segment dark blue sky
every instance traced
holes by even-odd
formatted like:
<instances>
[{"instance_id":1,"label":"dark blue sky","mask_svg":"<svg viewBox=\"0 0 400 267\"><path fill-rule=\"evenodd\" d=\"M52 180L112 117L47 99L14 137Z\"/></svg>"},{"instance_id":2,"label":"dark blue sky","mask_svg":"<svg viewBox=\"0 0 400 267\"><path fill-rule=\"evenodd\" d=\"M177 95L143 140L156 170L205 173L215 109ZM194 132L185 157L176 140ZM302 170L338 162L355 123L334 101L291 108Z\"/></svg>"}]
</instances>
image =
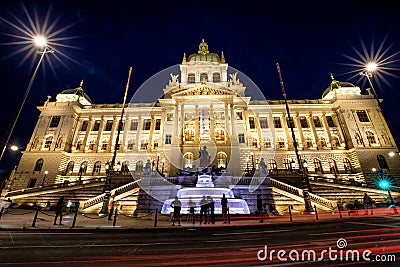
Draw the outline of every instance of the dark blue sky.
<instances>
[{"instance_id":1,"label":"dark blue sky","mask_svg":"<svg viewBox=\"0 0 400 267\"><path fill-rule=\"evenodd\" d=\"M129 67L133 68L128 98L132 97L136 89L151 76L161 70L181 62L183 54L195 53L202 38L208 43L210 51L220 54L222 50L230 66L241 71L256 83L268 99L282 99L281 90L275 64L279 61L288 99L318 99L330 82L330 71L337 80L351 82L365 88L365 81L346 73L358 68L344 65L355 63L346 56L361 59L356 50L363 54L362 43L370 51L373 43L375 52L383 42L384 57L395 54L391 59L396 61L385 66L395 68L384 75L388 83L375 81L377 94L384 99L383 107L400 140L400 119L396 108L400 93L399 63L400 37L400 25L398 13L391 1L380 1L372 5L364 1L243 1L238 4L224 1L139 1L117 1L102 3L98 1L27 1L3 0L0 4L0 17L19 26L18 20L27 24L27 17L21 3L25 6L31 17L39 23L43 22L49 9L49 23L56 21L53 32L66 26L71 26L55 36L68 39L56 41L64 46L55 46L57 53L47 55L39 71L12 136L11 143L26 144L29 140L39 114L35 107L44 103L48 94L54 100L57 93L68 88L76 88L84 78L84 88L95 103L122 103ZM0 79L3 95L0 99L0 138L4 138L28 84L39 57L36 53L20 64L27 51L10 56L24 45L6 45L18 40L9 34L24 35L2 19L0 23ZM16 162L16 157L8 151L0 164L0 171L9 170ZM63 63L56 60L55 54Z\"/></svg>"}]
</instances>

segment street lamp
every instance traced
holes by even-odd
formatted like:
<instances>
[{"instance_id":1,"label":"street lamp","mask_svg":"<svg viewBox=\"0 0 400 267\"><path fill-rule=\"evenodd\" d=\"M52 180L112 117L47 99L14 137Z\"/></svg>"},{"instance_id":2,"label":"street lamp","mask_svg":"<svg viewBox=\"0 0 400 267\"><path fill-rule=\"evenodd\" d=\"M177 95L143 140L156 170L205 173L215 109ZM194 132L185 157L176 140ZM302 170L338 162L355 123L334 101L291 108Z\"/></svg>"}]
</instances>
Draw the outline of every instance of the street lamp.
<instances>
[{"instance_id":1,"label":"street lamp","mask_svg":"<svg viewBox=\"0 0 400 267\"><path fill-rule=\"evenodd\" d=\"M45 54L50 53L54 53L54 50L50 49L47 45L47 41L45 37L43 36L35 36L32 41L33 41L34 45L38 47L39 49L43 49L43 51L38 52L42 55L41 56L34 71L29 83L24 94L18 110L13 119L11 126L8 131L5 139L3 143L1 143L1 147L0 162L4 154L7 143L8 144L18 119L28 95L30 91L34 81L37 73Z\"/></svg>"},{"instance_id":2,"label":"street lamp","mask_svg":"<svg viewBox=\"0 0 400 267\"><path fill-rule=\"evenodd\" d=\"M42 180L41 187L43 188L45 182L46 176L47 178L48 171L46 171L48 170L44 171L44 175Z\"/></svg>"},{"instance_id":3,"label":"street lamp","mask_svg":"<svg viewBox=\"0 0 400 267\"><path fill-rule=\"evenodd\" d=\"M250 152L252 163L252 175L253 175L255 171L254 156L254 152L252 151Z\"/></svg>"},{"instance_id":4,"label":"street lamp","mask_svg":"<svg viewBox=\"0 0 400 267\"><path fill-rule=\"evenodd\" d=\"M382 109L380 101L371 80L373 73L377 71L378 69L378 64L374 62L369 62L369 63L365 65L364 70L361 71L360 74L361 75L366 77L367 79L373 94L373 96L377 101L378 108L386 122L387 122L389 129L393 136L395 146L398 147L396 138L393 130L392 129L390 122L386 119Z\"/></svg>"},{"instance_id":5,"label":"street lamp","mask_svg":"<svg viewBox=\"0 0 400 267\"><path fill-rule=\"evenodd\" d=\"M81 182L82 178L82 174L86 167L86 163L84 162L83 162L80 167L79 174L79 184Z\"/></svg>"},{"instance_id":6,"label":"street lamp","mask_svg":"<svg viewBox=\"0 0 400 267\"><path fill-rule=\"evenodd\" d=\"M162 173L161 174L163 178L164 176L164 169L165 159L162 159Z\"/></svg>"}]
</instances>

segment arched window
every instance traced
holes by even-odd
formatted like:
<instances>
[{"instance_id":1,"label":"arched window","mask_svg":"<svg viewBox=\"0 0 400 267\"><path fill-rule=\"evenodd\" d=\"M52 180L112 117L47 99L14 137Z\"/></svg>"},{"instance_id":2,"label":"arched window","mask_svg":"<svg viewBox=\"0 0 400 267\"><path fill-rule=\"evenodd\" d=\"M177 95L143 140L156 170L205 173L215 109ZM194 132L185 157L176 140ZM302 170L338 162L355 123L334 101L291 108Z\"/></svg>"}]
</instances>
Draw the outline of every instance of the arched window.
<instances>
[{"instance_id":1,"label":"arched window","mask_svg":"<svg viewBox=\"0 0 400 267\"><path fill-rule=\"evenodd\" d=\"M277 165L275 160L274 159L270 159L268 163L268 169L271 170L277 170Z\"/></svg>"},{"instance_id":2,"label":"arched window","mask_svg":"<svg viewBox=\"0 0 400 267\"><path fill-rule=\"evenodd\" d=\"M227 166L227 155L223 152L219 152L216 154L217 168L226 168Z\"/></svg>"},{"instance_id":3,"label":"arched window","mask_svg":"<svg viewBox=\"0 0 400 267\"><path fill-rule=\"evenodd\" d=\"M346 159L343 159L343 162L346 174L347 173L353 173L353 169L350 161L348 158L344 158Z\"/></svg>"},{"instance_id":4,"label":"arched window","mask_svg":"<svg viewBox=\"0 0 400 267\"><path fill-rule=\"evenodd\" d=\"M101 161L96 161L93 167L93 170L92 175L96 175L97 173L97 176L100 172L101 170Z\"/></svg>"},{"instance_id":5,"label":"arched window","mask_svg":"<svg viewBox=\"0 0 400 267\"><path fill-rule=\"evenodd\" d=\"M108 142L109 141L106 140L102 141L101 148L102 151L106 151L108 147Z\"/></svg>"},{"instance_id":6,"label":"arched window","mask_svg":"<svg viewBox=\"0 0 400 267\"><path fill-rule=\"evenodd\" d=\"M140 160L136 162L136 171L140 171L139 172L143 171L143 162L144 161Z\"/></svg>"},{"instance_id":7,"label":"arched window","mask_svg":"<svg viewBox=\"0 0 400 267\"><path fill-rule=\"evenodd\" d=\"M220 77L220 73L213 73L213 82L216 83L221 81Z\"/></svg>"},{"instance_id":8,"label":"arched window","mask_svg":"<svg viewBox=\"0 0 400 267\"><path fill-rule=\"evenodd\" d=\"M130 139L129 141L128 139L127 150L133 150L135 144L135 140L134 139Z\"/></svg>"},{"instance_id":9,"label":"arched window","mask_svg":"<svg viewBox=\"0 0 400 267\"><path fill-rule=\"evenodd\" d=\"M319 143L322 148L323 148L327 146L326 138L323 136L319 136Z\"/></svg>"},{"instance_id":10,"label":"arched window","mask_svg":"<svg viewBox=\"0 0 400 267\"><path fill-rule=\"evenodd\" d=\"M87 161L83 161L80 166L79 173L81 175L86 175L88 164L88 162Z\"/></svg>"},{"instance_id":11,"label":"arched window","mask_svg":"<svg viewBox=\"0 0 400 267\"><path fill-rule=\"evenodd\" d=\"M188 83L195 83L195 74L193 73L192 73L188 74L187 84Z\"/></svg>"},{"instance_id":12,"label":"arched window","mask_svg":"<svg viewBox=\"0 0 400 267\"><path fill-rule=\"evenodd\" d=\"M44 161L41 157L41 159L38 159L36 162L34 169L34 171L41 171L43 166Z\"/></svg>"},{"instance_id":13,"label":"arched window","mask_svg":"<svg viewBox=\"0 0 400 267\"><path fill-rule=\"evenodd\" d=\"M319 159L315 158L313 164L314 162L314 165L315 173L323 173L322 163L321 162Z\"/></svg>"},{"instance_id":14,"label":"arched window","mask_svg":"<svg viewBox=\"0 0 400 267\"><path fill-rule=\"evenodd\" d=\"M71 175L73 173L74 165L74 161L70 161L67 165L66 169L65 170L65 174L63 175Z\"/></svg>"},{"instance_id":15,"label":"arched window","mask_svg":"<svg viewBox=\"0 0 400 267\"><path fill-rule=\"evenodd\" d=\"M285 148L285 141L283 137L277 137L277 148L281 149Z\"/></svg>"},{"instance_id":16,"label":"arched window","mask_svg":"<svg viewBox=\"0 0 400 267\"><path fill-rule=\"evenodd\" d=\"M330 169L330 173L332 173L337 174L338 172L338 170L337 165L335 160L331 158L330 159L329 157L328 162Z\"/></svg>"},{"instance_id":17,"label":"arched window","mask_svg":"<svg viewBox=\"0 0 400 267\"><path fill-rule=\"evenodd\" d=\"M193 153L189 152L188 152L184 154L184 168L191 168L193 167L193 163L194 157Z\"/></svg>"},{"instance_id":18,"label":"arched window","mask_svg":"<svg viewBox=\"0 0 400 267\"><path fill-rule=\"evenodd\" d=\"M368 139L369 144L376 144L376 141L374 133L370 131L366 131L367 141Z\"/></svg>"},{"instance_id":19,"label":"arched window","mask_svg":"<svg viewBox=\"0 0 400 267\"><path fill-rule=\"evenodd\" d=\"M313 147L313 141L311 137L309 136L305 136L305 148L309 148Z\"/></svg>"},{"instance_id":20,"label":"arched window","mask_svg":"<svg viewBox=\"0 0 400 267\"><path fill-rule=\"evenodd\" d=\"M331 138L331 144L332 148L335 148L339 146L340 142L339 143L339 138L336 136L332 135Z\"/></svg>"},{"instance_id":21,"label":"arched window","mask_svg":"<svg viewBox=\"0 0 400 267\"><path fill-rule=\"evenodd\" d=\"M377 159L380 169L389 169L387 162L384 156L382 155L377 155Z\"/></svg>"},{"instance_id":22,"label":"arched window","mask_svg":"<svg viewBox=\"0 0 400 267\"><path fill-rule=\"evenodd\" d=\"M44 148L46 149L50 149L53 139L53 136L48 136L45 140L44 144Z\"/></svg>"},{"instance_id":23,"label":"arched window","mask_svg":"<svg viewBox=\"0 0 400 267\"><path fill-rule=\"evenodd\" d=\"M268 148L266 149L272 148L272 145L271 138L267 137L264 137L263 140L263 144L264 148Z\"/></svg>"},{"instance_id":24,"label":"arched window","mask_svg":"<svg viewBox=\"0 0 400 267\"><path fill-rule=\"evenodd\" d=\"M91 140L89 143L88 150L93 150L91 151L95 150L96 140Z\"/></svg>"},{"instance_id":25,"label":"arched window","mask_svg":"<svg viewBox=\"0 0 400 267\"><path fill-rule=\"evenodd\" d=\"M81 140L79 140L76 145L76 150L81 150L82 149L83 141Z\"/></svg>"}]
</instances>

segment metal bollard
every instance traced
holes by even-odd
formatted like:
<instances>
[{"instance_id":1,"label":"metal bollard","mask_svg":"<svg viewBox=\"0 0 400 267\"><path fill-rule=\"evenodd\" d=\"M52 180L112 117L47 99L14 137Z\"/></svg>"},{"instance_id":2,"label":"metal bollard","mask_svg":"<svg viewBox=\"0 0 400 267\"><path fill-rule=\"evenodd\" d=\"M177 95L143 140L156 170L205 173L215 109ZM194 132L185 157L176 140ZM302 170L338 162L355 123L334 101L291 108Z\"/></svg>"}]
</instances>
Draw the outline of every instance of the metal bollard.
<instances>
[{"instance_id":1,"label":"metal bollard","mask_svg":"<svg viewBox=\"0 0 400 267\"><path fill-rule=\"evenodd\" d=\"M0 220L2 216L4 211L4 207L2 207L0 211Z\"/></svg>"},{"instance_id":2,"label":"metal bollard","mask_svg":"<svg viewBox=\"0 0 400 267\"><path fill-rule=\"evenodd\" d=\"M158 213L158 209L156 209L155 212L155 218L154 223L154 227L157 227Z\"/></svg>"},{"instance_id":3,"label":"metal bollard","mask_svg":"<svg viewBox=\"0 0 400 267\"><path fill-rule=\"evenodd\" d=\"M339 203L337 203L337 206L339 213L340 218L342 218L342 215Z\"/></svg>"},{"instance_id":4,"label":"metal bollard","mask_svg":"<svg viewBox=\"0 0 400 267\"><path fill-rule=\"evenodd\" d=\"M118 213L118 209L116 206L115 211L113 223L113 226L117 225L116 224L117 217Z\"/></svg>"},{"instance_id":5,"label":"metal bollard","mask_svg":"<svg viewBox=\"0 0 400 267\"><path fill-rule=\"evenodd\" d=\"M290 221L293 221L292 216L291 209L291 205L289 205L289 211Z\"/></svg>"},{"instance_id":6,"label":"metal bollard","mask_svg":"<svg viewBox=\"0 0 400 267\"><path fill-rule=\"evenodd\" d=\"M76 208L73 220L72 227L70 228L74 228L76 223L76 219L78 214L79 202L76 202Z\"/></svg>"},{"instance_id":7,"label":"metal bollard","mask_svg":"<svg viewBox=\"0 0 400 267\"><path fill-rule=\"evenodd\" d=\"M316 220L319 220L317 209L315 204L314 206L315 213L316 217Z\"/></svg>"},{"instance_id":8,"label":"metal bollard","mask_svg":"<svg viewBox=\"0 0 400 267\"><path fill-rule=\"evenodd\" d=\"M38 208L37 206L36 211L32 224L32 227L35 227L36 222L39 210L39 206Z\"/></svg>"}]
</instances>

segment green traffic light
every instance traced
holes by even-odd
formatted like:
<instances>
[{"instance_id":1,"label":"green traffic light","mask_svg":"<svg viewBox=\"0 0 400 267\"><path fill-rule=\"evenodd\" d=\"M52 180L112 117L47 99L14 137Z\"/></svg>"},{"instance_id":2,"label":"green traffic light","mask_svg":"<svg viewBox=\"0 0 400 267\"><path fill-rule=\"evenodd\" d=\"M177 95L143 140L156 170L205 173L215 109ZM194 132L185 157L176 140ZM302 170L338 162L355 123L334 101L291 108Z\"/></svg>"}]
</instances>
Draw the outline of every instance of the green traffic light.
<instances>
[{"instance_id":1,"label":"green traffic light","mask_svg":"<svg viewBox=\"0 0 400 267\"><path fill-rule=\"evenodd\" d=\"M379 181L379 184L378 184L380 188L384 190L388 190L390 188L390 184L389 181L385 180L383 180Z\"/></svg>"}]
</instances>

